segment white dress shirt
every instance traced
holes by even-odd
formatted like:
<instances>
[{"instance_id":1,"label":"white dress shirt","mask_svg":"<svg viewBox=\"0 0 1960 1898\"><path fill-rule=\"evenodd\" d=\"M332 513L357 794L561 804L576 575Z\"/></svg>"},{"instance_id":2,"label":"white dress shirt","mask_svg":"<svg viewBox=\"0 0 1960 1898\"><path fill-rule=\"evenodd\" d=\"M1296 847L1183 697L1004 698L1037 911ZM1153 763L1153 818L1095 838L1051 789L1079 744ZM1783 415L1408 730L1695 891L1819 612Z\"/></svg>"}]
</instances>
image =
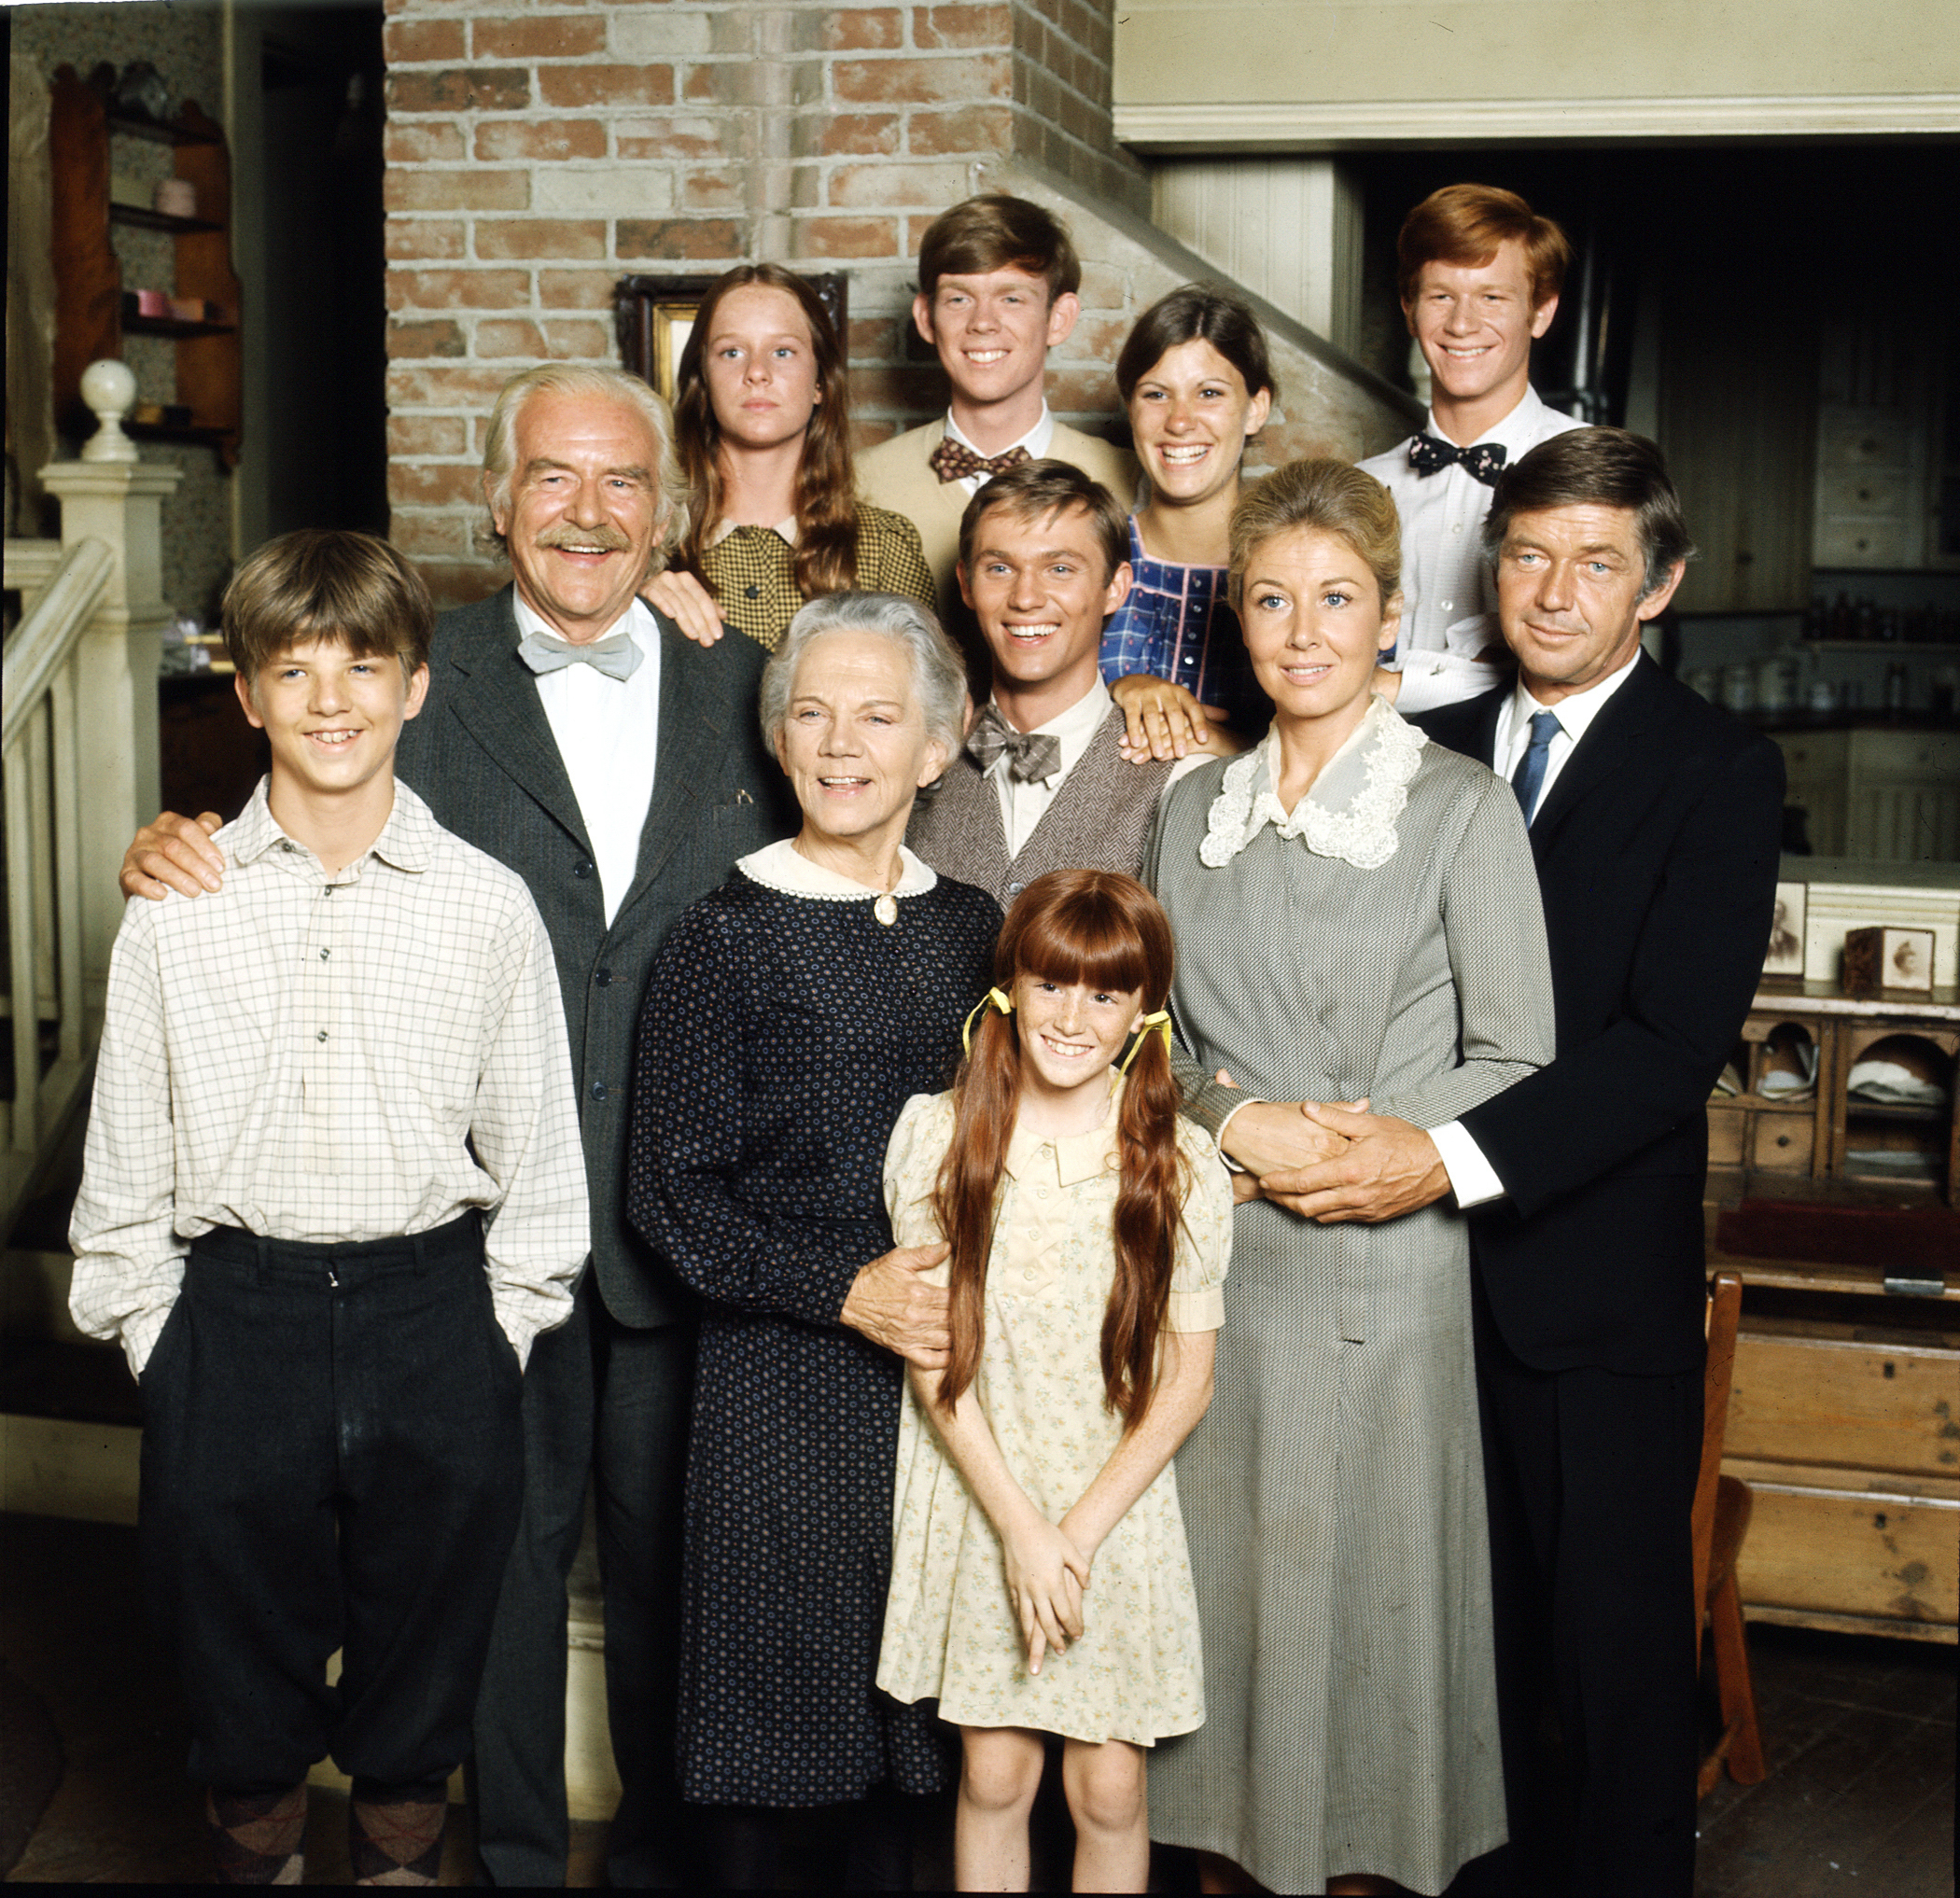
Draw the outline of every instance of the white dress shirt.
<instances>
[{"instance_id":1,"label":"white dress shirt","mask_svg":"<svg viewBox=\"0 0 1960 1898\"><path fill-rule=\"evenodd\" d=\"M994 454L1008 453L1016 447L1025 448L1030 459L1042 459L1048 455L1053 440L1056 424L1044 398L1037 424L1017 441L991 454L983 450L960 431L949 410L945 424L945 436L969 448L973 453L993 458ZM982 474L959 478L958 484L970 500L990 477Z\"/></svg>"},{"instance_id":2,"label":"white dress shirt","mask_svg":"<svg viewBox=\"0 0 1960 1898\"><path fill-rule=\"evenodd\" d=\"M441 827L416 794L398 783L391 815L368 852L332 875L271 816L263 781L241 816L215 835L228 865L221 890L194 899L131 900L115 943L81 1183L71 1225L73 1318L88 1334L119 1341L139 1376L179 1294L189 1241L220 1224L280 1241L359 1242L426 1233L477 1207L488 1216L485 1265L497 1320L524 1361L535 1333L564 1321L591 1238L584 1162L555 958L538 909L521 877Z\"/></svg>"},{"instance_id":3,"label":"white dress shirt","mask_svg":"<svg viewBox=\"0 0 1960 1898\"><path fill-rule=\"evenodd\" d=\"M1505 671L1477 657L1497 635L1494 619L1496 602L1491 571L1483 557L1480 538L1492 491L1457 465L1425 477L1415 474L1407 440L1358 465L1386 486L1396 504L1402 534L1404 610L1395 664L1404 674L1396 708L1407 715L1472 697L1500 682ZM1542 441L1584 425L1572 416L1550 410L1530 387L1511 413L1478 437L1478 441L1502 444L1509 466ZM1447 440L1431 411L1424 429L1438 440Z\"/></svg>"},{"instance_id":4,"label":"white dress shirt","mask_svg":"<svg viewBox=\"0 0 1960 1898\"><path fill-rule=\"evenodd\" d=\"M1520 678L1499 713L1493 746L1493 770L1508 781L1513 780L1530 745L1532 717L1548 709L1560 721L1550 743L1536 807L1542 812L1559 775L1599 712L1628 678L1641 656L1637 650L1631 659L1606 678L1547 707L1534 699ZM1466 1208L1502 1197L1505 1189L1475 1141L1459 1121L1430 1130L1460 1207Z\"/></svg>"},{"instance_id":5,"label":"white dress shirt","mask_svg":"<svg viewBox=\"0 0 1960 1898\"><path fill-rule=\"evenodd\" d=\"M625 615L604 636L624 630L641 651L642 662L626 680L614 679L589 664L576 663L536 677L537 689L580 807L600 882L606 922L609 928L634 879L655 774L661 663L659 629L646 603L637 597ZM520 634L561 637L518 596L512 596Z\"/></svg>"}]
</instances>

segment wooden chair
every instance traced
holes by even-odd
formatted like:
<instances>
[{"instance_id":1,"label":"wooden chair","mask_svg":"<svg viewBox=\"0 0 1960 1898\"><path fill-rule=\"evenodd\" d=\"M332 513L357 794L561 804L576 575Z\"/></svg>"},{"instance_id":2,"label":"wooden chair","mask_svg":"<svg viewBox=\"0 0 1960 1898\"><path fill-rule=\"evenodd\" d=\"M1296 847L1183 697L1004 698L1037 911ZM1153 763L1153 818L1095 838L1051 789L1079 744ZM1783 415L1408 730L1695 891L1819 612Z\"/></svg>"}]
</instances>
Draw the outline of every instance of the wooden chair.
<instances>
[{"instance_id":1,"label":"wooden chair","mask_svg":"<svg viewBox=\"0 0 1960 1898\"><path fill-rule=\"evenodd\" d=\"M1725 1764L1731 1779L1749 1786L1761 1781L1766 1773L1735 1567L1751 1515L1752 1497L1746 1483L1720 1472L1743 1287L1740 1275L1724 1271L1714 1281L1708 1305L1703 1446L1692 1516L1698 1640L1703 1627L1712 1629L1711 1654L1724 1731L1699 1768L1698 1797L1705 1797L1718 1780Z\"/></svg>"}]
</instances>

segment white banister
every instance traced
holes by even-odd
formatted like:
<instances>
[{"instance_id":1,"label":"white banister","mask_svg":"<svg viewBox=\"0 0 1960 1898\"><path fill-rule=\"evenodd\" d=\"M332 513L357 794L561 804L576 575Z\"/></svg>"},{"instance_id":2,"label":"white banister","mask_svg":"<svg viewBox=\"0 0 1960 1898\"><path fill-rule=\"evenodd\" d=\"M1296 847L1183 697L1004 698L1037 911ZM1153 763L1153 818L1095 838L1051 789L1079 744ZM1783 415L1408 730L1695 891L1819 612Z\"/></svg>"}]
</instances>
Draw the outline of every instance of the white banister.
<instances>
[{"instance_id":1,"label":"white banister","mask_svg":"<svg viewBox=\"0 0 1960 1898\"><path fill-rule=\"evenodd\" d=\"M5 1127L8 1189L29 1178L46 1141L58 1127L80 1080L87 1045L79 863L80 789L77 672L87 634L115 578L116 555L105 542L91 536L67 548L7 646L0 668L0 753L4 753L8 979L6 1005L11 1026L13 1087ZM53 1041L44 1068L44 1034Z\"/></svg>"},{"instance_id":2,"label":"white banister","mask_svg":"<svg viewBox=\"0 0 1960 1898\"><path fill-rule=\"evenodd\" d=\"M34 711L56 671L72 662L76 643L105 594L116 564L110 548L102 540L90 536L64 549L54 543L30 543L53 549L58 556L49 577L40 584L34 605L7 640L0 671L0 694L4 694L4 747L12 751L17 732ZM7 584L16 585L12 550L18 543L10 543Z\"/></svg>"},{"instance_id":3,"label":"white banister","mask_svg":"<svg viewBox=\"0 0 1960 1898\"><path fill-rule=\"evenodd\" d=\"M0 1228L7 1227L73 1109L98 1037L108 961L123 904L116 876L128 839L158 808L157 661L170 609L161 596L161 505L182 479L178 468L140 462L116 425L134 388L121 364L96 365L84 377L84 395L104 424L78 459L41 469L42 487L62 504L62 542L7 541L5 586L21 593L24 616L6 641L0 736L4 763L7 964L0 1007L11 1031L12 1096L0 1128Z\"/></svg>"}]
</instances>

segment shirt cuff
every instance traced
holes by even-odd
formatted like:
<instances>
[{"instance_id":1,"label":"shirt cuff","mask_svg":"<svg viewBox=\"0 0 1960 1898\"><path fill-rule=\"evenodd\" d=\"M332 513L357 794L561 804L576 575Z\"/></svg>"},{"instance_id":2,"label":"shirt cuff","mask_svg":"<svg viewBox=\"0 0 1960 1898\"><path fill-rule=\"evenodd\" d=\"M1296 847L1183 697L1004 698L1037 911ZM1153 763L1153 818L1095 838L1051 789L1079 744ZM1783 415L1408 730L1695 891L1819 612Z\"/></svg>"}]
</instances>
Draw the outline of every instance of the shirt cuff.
<instances>
[{"instance_id":1,"label":"shirt cuff","mask_svg":"<svg viewBox=\"0 0 1960 1898\"><path fill-rule=\"evenodd\" d=\"M121 1327L119 1339L133 1375L139 1380L174 1307L175 1300L168 1304L146 1309L130 1317Z\"/></svg>"},{"instance_id":2,"label":"shirt cuff","mask_svg":"<svg viewBox=\"0 0 1960 1898\"><path fill-rule=\"evenodd\" d=\"M1259 1104L1269 1104L1262 1097L1247 1096L1236 1102L1221 1120L1212 1134L1221 1159L1229 1172L1236 1174L1243 1173L1249 1170L1235 1160L1225 1150L1225 1135L1234 1116L1244 1108Z\"/></svg>"},{"instance_id":3,"label":"shirt cuff","mask_svg":"<svg viewBox=\"0 0 1960 1898\"><path fill-rule=\"evenodd\" d=\"M1504 1197L1505 1189L1475 1141L1459 1121L1428 1130L1445 1167L1458 1207L1465 1210Z\"/></svg>"},{"instance_id":4,"label":"shirt cuff","mask_svg":"<svg viewBox=\"0 0 1960 1898\"><path fill-rule=\"evenodd\" d=\"M1222 1286L1205 1286L1189 1291L1171 1291L1169 1295L1163 1330L1178 1333L1213 1332L1222 1329L1225 1319Z\"/></svg>"}]
</instances>

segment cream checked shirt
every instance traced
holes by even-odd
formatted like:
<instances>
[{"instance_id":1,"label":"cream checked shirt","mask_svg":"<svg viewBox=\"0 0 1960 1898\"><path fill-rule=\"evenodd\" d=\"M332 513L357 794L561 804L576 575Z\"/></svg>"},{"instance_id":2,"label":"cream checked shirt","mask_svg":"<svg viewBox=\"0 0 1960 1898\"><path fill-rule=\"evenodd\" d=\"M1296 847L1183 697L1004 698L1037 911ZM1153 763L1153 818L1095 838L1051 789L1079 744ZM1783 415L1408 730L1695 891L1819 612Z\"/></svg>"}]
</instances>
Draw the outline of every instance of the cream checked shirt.
<instances>
[{"instance_id":1,"label":"cream checked shirt","mask_svg":"<svg viewBox=\"0 0 1960 1898\"><path fill-rule=\"evenodd\" d=\"M529 892L513 872L441 828L417 795L398 783L392 815L368 853L333 877L272 817L263 780L242 816L216 836L229 864L221 891L196 899L131 900L114 949L82 1181L69 1236L77 1255L70 1309L86 1333L119 1341L138 1375L179 1292L189 1240L220 1223L282 1241L357 1242L430 1231L475 1206L487 1215L486 1266L498 1321L524 1361L535 1333L563 1323L589 1243L589 1212L573 1082L553 950Z\"/></svg>"}]
</instances>

